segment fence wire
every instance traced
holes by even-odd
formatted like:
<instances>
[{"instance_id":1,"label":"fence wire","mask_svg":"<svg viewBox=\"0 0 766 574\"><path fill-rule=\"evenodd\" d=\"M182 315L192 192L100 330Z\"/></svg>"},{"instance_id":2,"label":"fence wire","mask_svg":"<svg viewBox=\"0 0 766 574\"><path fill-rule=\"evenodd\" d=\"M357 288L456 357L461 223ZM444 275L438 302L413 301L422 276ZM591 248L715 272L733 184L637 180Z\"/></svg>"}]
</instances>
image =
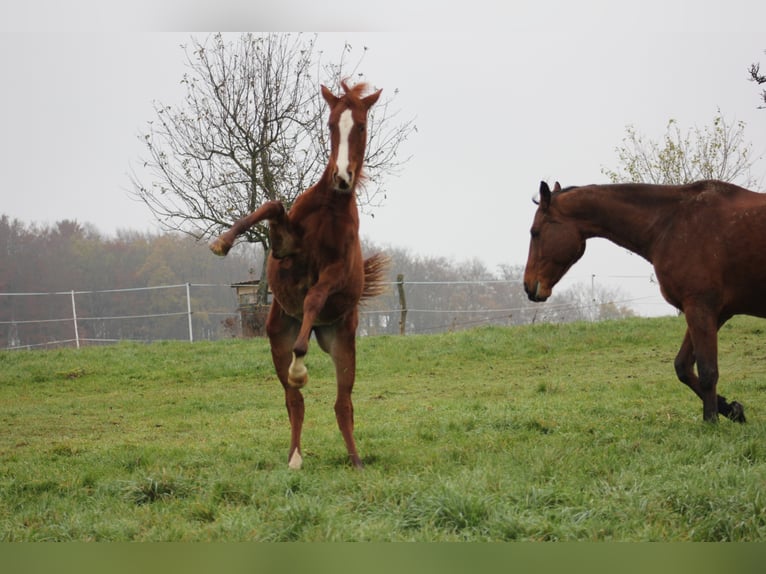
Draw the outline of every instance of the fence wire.
<instances>
[{"instance_id":1,"label":"fence wire","mask_svg":"<svg viewBox=\"0 0 766 574\"><path fill-rule=\"evenodd\" d=\"M110 344L121 341L196 340L218 340L242 335L242 314L234 289L228 284L189 284L115 289L0 293L0 349L34 349L67 346ZM431 333L470 328L482 325L508 325L538 322L560 322L570 320L597 320L609 317L608 313L641 302L642 298L608 302L573 302L533 304L528 301L519 280L432 281L389 282L390 292L364 304L360 309L359 335Z\"/></svg>"}]
</instances>

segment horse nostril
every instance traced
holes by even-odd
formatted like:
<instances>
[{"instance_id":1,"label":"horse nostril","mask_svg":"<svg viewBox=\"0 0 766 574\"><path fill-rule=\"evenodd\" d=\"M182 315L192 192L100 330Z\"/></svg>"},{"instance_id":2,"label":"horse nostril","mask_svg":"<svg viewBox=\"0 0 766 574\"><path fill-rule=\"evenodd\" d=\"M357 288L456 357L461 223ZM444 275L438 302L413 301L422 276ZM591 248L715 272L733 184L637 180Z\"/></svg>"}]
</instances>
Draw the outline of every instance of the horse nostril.
<instances>
[{"instance_id":1,"label":"horse nostril","mask_svg":"<svg viewBox=\"0 0 766 574\"><path fill-rule=\"evenodd\" d=\"M337 170L333 174L333 180L335 187L339 190L346 190L350 189L353 183L353 173L349 170L339 170L335 169Z\"/></svg>"},{"instance_id":2,"label":"horse nostril","mask_svg":"<svg viewBox=\"0 0 766 574\"><path fill-rule=\"evenodd\" d=\"M539 281L530 284L524 281L524 289L529 299L536 302L541 301L539 293L541 285Z\"/></svg>"}]
</instances>

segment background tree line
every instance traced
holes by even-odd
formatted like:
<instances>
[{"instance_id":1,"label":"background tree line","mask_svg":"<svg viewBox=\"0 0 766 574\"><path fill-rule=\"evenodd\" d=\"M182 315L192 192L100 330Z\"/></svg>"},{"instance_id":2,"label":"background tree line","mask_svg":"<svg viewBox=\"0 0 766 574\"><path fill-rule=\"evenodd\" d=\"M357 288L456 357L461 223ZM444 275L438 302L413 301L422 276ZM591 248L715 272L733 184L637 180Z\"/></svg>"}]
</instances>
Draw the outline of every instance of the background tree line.
<instances>
[{"instance_id":1,"label":"background tree line","mask_svg":"<svg viewBox=\"0 0 766 574\"><path fill-rule=\"evenodd\" d=\"M147 147L143 175L135 174L133 194L145 203L165 231L160 234L125 231L106 238L90 225L65 220L48 227L0 218L0 294L105 291L78 295L78 318L165 315L185 308L186 293L178 290L119 292L113 290L193 283L212 286L192 293L196 338L215 338L235 333L231 318L236 315L237 300L228 284L261 278L269 245L265 227L256 228L225 260L212 257L205 242L268 199L280 199L288 206L316 177L328 156L323 107L318 96L317 83L335 85L343 77L365 78L358 70L365 56L353 56L350 45L330 64L315 47L316 36L273 34L262 36L245 34L230 42L218 33L184 47L189 72L181 80L187 91L182 102L154 104L156 115L141 137ZM521 286L522 266L505 265L492 272L479 259L457 262L441 257L422 257L403 249L366 245L368 252L385 251L392 257L390 293L370 302L362 312L361 334L399 333L402 303L395 284L400 273L404 279L407 313L404 328L410 334L471 327L482 323L513 324L540 321L596 320L631 315L620 292L580 285L560 293L545 306L529 304ZM721 179L757 189L761 180L753 174L752 146L744 139L744 122L729 121L719 110L711 126L683 132L672 118L661 141L650 140L629 124L622 144L617 147L618 167L601 169L614 182L683 183L704 178ZM69 338L72 317L71 304L62 296L0 296L0 347ZM367 159L368 193L359 199L363 212L384 202L386 177L399 172L410 158L400 154L400 146L416 131L413 119L401 118L387 97L370 118L370 142ZM96 320L84 321L82 337L100 339L140 339L183 338L188 328L185 316L120 321ZM760 85L766 81L757 62L749 67L750 79ZM266 290L263 283L258 300L265 304Z\"/></svg>"},{"instance_id":2,"label":"background tree line","mask_svg":"<svg viewBox=\"0 0 766 574\"><path fill-rule=\"evenodd\" d=\"M157 339L182 337L187 326L184 318L88 321L92 317L123 317L135 315L165 314L186 309L185 290L116 291L150 286L184 284L188 282L221 284L246 279L246 263L242 254L225 260L209 256L204 247L189 237L178 234L155 234L130 231L119 231L115 237L104 237L91 225L65 220L50 226L23 223L3 215L0 219L0 293L47 293L79 291L114 291L110 292L77 295L77 315L84 319L79 324L81 338L110 339ZM71 339L73 330L72 319L72 301L65 296L38 295L14 296L2 295L0 302L0 347L5 347ZM196 289L193 294L193 308L204 311L194 315L200 335L209 335L219 329L216 319L205 316L205 312L232 312L236 307L231 289ZM45 323L26 323L26 321L49 321Z\"/></svg>"},{"instance_id":3,"label":"background tree line","mask_svg":"<svg viewBox=\"0 0 766 574\"><path fill-rule=\"evenodd\" d=\"M249 242L238 245L226 259L213 256L206 245L183 233L122 231L113 236L103 236L93 225L64 220L51 225L27 224L4 216L0 216L0 348L72 339L70 291L98 292L76 294L81 339L182 339L188 337L185 288L144 291L123 291L146 287L193 284L191 298L195 339L215 339L237 335L238 302L231 284L259 278L264 251ZM384 251L392 257L389 292L364 306L359 334L399 334L400 303L395 281L400 273L404 278L408 311L406 332L414 334L467 328L486 323L507 325L543 321L597 320L632 315L631 310L614 302L622 298L619 292L602 289L573 288L558 295L556 300L544 307L529 303L521 285L522 267L507 265L494 272L477 259L457 263L445 257L420 256L407 250L364 243L366 252ZM137 316L141 318L116 320L92 318ZM46 295L9 296L9 293L37 293ZM147 317L175 313L179 316Z\"/></svg>"}]
</instances>

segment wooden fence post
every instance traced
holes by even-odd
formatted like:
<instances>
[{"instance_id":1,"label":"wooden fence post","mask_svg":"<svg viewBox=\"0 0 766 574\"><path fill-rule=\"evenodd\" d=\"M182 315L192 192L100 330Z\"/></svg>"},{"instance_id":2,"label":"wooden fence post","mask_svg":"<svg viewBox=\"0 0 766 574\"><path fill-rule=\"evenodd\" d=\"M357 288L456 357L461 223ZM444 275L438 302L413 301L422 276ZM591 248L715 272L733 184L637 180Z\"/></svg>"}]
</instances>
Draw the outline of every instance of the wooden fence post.
<instances>
[{"instance_id":1,"label":"wooden fence post","mask_svg":"<svg viewBox=\"0 0 766 574\"><path fill-rule=\"evenodd\" d=\"M400 309L400 318L399 325L400 335L405 335L406 327L407 308L404 287L404 274L397 274L397 285L399 297Z\"/></svg>"}]
</instances>

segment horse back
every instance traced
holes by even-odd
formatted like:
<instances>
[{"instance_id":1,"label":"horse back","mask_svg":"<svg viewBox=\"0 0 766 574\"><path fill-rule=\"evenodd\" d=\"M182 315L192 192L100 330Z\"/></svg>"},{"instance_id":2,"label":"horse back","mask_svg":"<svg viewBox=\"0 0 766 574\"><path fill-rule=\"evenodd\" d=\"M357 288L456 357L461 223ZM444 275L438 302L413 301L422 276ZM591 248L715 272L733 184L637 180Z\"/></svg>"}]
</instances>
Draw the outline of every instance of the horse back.
<instances>
[{"instance_id":1,"label":"horse back","mask_svg":"<svg viewBox=\"0 0 766 574\"><path fill-rule=\"evenodd\" d=\"M702 294L716 301L722 315L747 314L766 317L766 298L762 295L766 283L766 194L757 193L733 186L719 187L712 186L686 199L672 218L664 237L662 246L653 262L658 278L667 298L678 307L684 299Z\"/></svg>"}]
</instances>

